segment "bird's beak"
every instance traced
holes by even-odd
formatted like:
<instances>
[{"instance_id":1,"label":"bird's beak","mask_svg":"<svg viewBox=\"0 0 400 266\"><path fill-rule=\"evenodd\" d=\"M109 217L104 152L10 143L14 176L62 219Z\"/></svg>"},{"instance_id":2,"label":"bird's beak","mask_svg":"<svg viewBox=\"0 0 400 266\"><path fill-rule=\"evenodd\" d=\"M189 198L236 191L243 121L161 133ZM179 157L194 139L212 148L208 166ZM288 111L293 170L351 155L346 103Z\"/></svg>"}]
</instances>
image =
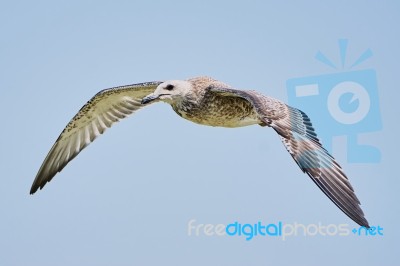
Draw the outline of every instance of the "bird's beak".
<instances>
[{"instance_id":1,"label":"bird's beak","mask_svg":"<svg viewBox=\"0 0 400 266\"><path fill-rule=\"evenodd\" d=\"M143 105L151 102L159 98L159 95L156 95L153 93L150 94L145 97L143 99L142 97L141 104L143 104Z\"/></svg>"}]
</instances>

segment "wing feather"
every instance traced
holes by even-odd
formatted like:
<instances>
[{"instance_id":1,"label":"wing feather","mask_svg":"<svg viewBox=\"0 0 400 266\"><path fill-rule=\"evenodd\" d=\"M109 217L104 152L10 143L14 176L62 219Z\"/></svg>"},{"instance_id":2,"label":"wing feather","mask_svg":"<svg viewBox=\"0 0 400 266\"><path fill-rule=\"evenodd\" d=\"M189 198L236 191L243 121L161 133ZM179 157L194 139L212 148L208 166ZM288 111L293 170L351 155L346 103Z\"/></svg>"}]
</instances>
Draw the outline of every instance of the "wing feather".
<instances>
[{"instance_id":1,"label":"wing feather","mask_svg":"<svg viewBox=\"0 0 400 266\"><path fill-rule=\"evenodd\" d=\"M339 209L361 226L369 227L368 223L360 206L360 202L355 193L347 177L340 166L333 157L321 144L313 127L309 117L303 112L295 108L291 107L280 101L263 95L255 91L244 91L221 87L211 86L209 90L220 95L240 97L247 100L252 104L258 115L261 122L273 128L280 136L283 143L287 150L303 172L307 174L312 180Z\"/></svg>"},{"instance_id":2,"label":"wing feather","mask_svg":"<svg viewBox=\"0 0 400 266\"><path fill-rule=\"evenodd\" d=\"M140 102L143 97L153 92L161 82L149 82L112 88L100 91L82 107L79 111L71 120L64 129L49 152L41 166L32 185L30 192L32 194L36 192L39 188L41 189L59 172L86 147L115 123L135 112L144 106Z\"/></svg>"}]
</instances>

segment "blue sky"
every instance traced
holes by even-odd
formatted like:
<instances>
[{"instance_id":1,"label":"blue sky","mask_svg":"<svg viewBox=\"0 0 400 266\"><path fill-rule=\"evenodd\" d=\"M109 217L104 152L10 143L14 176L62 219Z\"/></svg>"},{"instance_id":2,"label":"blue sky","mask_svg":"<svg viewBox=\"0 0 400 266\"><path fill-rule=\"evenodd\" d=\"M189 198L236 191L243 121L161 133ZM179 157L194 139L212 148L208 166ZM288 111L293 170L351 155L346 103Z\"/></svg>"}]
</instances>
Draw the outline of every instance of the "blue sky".
<instances>
[{"instance_id":1,"label":"blue sky","mask_svg":"<svg viewBox=\"0 0 400 266\"><path fill-rule=\"evenodd\" d=\"M0 108L2 112L0 167L2 185L0 189L0 265L160 265L285 265L290 264L323 265L398 265L395 249L397 245L399 210L396 133L399 129L396 108L399 92L397 83L400 40L397 33L400 5L395 1L333 1L329 2L307 1L285 3L270 1L233 2L229 1L165 1L12 1L0 3ZM350 69L332 69L314 59L319 50L340 66L338 39L348 39L347 59L352 62L369 47L374 55L351 71L374 69L376 76L382 130L359 134L359 142L377 147L382 159L376 163L349 163L346 156L346 136L335 137L334 154L350 178L370 224L383 227L384 236L294 236L287 239L259 237L246 241L243 237L188 235L188 222L194 218L196 224L267 223L347 224L350 229L359 227L328 200L291 159L273 130L256 126L236 129L203 127L181 119L165 104L156 104L117 124L86 149L36 195L29 195L30 186L43 160L62 129L83 104L102 88L154 80L182 79L206 74L241 89L253 89L288 102L286 81L293 78L342 73ZM329 126L321 123L314 127L323 129Z\"/></svg>"}]
</instances>

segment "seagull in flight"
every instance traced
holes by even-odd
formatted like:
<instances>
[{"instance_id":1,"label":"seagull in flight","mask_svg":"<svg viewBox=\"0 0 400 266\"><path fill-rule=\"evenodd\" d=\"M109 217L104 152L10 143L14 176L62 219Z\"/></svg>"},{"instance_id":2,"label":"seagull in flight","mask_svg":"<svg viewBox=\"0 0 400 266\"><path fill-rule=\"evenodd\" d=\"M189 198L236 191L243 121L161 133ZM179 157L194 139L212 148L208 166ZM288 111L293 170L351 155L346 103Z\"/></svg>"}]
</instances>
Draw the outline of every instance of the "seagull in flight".
<instances>
[{"instance_id":1,"label":"seagull in flight","mask_svg":"<svg viewBox=\"0 0 400 266\"><path fill-rule=\"evenodd\" d=\"M257 125L270 127L277 132L285 147L302 171L308 175L311 179L333 203L357 224L369 228L369 225L360 206L360 202L354 192L353 188L341 167L322 145L317 136L309 118L304 112L290 106L279 100L263 95L256 91L250 90L238 90L224 83L208 77L196 77L186 80L171 80L163 82L149 82L117 87L103 90L99 92L85 104L66 126L52 147L41 166L32 185L30 193L34 194L38 189L42 189L46 184L86 147L115 123L144 107L156 102L164 102L170 104L173 110L181 117L198 124L216 127L226 127L230 128Z\"/></svg>"}]
</instances>

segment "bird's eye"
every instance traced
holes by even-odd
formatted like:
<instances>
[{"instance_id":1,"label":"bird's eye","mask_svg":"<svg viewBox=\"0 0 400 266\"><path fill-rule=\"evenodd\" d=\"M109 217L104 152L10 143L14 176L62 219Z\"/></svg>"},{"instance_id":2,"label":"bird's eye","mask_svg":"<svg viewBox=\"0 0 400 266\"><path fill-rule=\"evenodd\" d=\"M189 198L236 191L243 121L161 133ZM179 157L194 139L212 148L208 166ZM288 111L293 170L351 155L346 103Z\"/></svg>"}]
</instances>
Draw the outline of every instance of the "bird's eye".
<instances>
[{"instance_id":1,"label":"bird's eye","mask_svg":"<svg viewBox=\"0 0 400 266\"><path fill-rule=\"evenodd\" d=\"M168 84L165 88L165 89L170 91L174 89L174 85L170 84Z\"/></svg>"}]
</instances>

